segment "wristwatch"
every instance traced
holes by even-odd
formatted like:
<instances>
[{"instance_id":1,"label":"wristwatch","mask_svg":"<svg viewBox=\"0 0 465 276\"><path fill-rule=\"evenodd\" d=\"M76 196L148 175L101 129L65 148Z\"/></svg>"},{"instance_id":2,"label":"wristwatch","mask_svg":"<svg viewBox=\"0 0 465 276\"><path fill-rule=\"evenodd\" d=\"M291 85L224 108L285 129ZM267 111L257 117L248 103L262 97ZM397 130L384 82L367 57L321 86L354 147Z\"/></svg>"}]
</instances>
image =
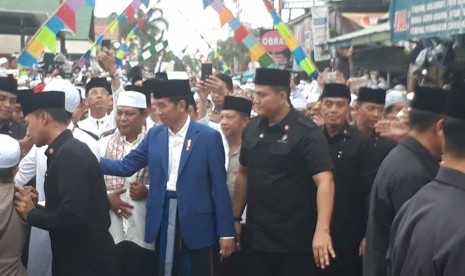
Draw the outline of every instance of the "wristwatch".
<instances>
[{"instance_id":1,"label":"wristwatch","mask_svg":"<svg viewBox=\"0 0 465 276\"><path fill-rule=\"evenodd\" d=\"M117 69L114 74L109 74L112 79L118 78L122 78L122 73L120 68L117 68Z\"/></svg>"}]
</instances>

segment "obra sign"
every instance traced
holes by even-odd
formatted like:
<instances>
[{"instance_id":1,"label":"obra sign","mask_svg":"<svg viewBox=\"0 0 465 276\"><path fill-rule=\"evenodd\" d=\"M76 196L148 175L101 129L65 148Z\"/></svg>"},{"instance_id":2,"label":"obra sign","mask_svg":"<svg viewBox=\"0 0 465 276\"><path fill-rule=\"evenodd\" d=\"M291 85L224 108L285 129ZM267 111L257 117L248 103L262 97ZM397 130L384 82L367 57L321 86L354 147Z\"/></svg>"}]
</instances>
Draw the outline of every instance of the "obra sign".
<instances>
[{"instance_id":1,"label":"obra sign","mask_svg":"<svg viewBox=\"0 0 465 276\"><path fill-rule=\"evenodd\" d=\"M275 53L284 51L287 48L277 30L268 30L263 33L260 38L260 41L263 46L267 52L271 53Z\"/></svg>"}]
</instances>

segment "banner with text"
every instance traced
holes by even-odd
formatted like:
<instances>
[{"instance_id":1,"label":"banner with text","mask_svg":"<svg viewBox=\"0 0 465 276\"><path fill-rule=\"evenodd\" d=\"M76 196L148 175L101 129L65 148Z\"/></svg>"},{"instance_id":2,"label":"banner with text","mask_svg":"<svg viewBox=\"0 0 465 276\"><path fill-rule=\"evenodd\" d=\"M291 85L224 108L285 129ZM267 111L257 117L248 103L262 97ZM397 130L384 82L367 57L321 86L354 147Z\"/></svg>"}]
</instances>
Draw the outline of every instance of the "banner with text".
<instances>
[{"instance_id":1,"label":"banner with text","mask_svg":"<svg viewBox=\"0 0 465 276\"><path fill-rule=\"evenodd\" d=\"M324 6L319 7L312 8L312 24L314 52L314 61L320 61L329 60L331 56L329 50L325 49L324 45L329 38L328 7Z\"/></svg>"},{"instance_id":2,"label":"banner with text","mask_svg":"<svg viewBox=\"0 0 465 276\"><path fill-rule=\"evenodd\" d=\"M449 35L460 34L465 33L465 0L395 0L391 1L390 14L390 20L392 36L392 40L395 42L403 40L410 40Z\"/></svg>"}]
</instances>

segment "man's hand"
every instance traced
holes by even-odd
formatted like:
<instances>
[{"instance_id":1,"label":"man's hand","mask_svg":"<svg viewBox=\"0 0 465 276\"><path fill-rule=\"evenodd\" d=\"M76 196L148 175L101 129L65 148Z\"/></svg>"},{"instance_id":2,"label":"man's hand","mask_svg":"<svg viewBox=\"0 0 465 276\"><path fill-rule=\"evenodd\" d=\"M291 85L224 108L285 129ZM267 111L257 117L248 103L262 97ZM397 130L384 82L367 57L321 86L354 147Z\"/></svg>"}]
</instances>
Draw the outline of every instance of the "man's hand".
<instances>
[{"instance_id":1,"label":"man's hand","mask_svg":"<svg viewBox=\"0 0 465 276\"><path fill-rule=\"evenodd\" d=\"M403 138L408 134L409 130L409 125L399 120L379 120L375 125L375 131L380 134L381 137L385 137L393 139L397 141L398 141Z\"/></svg>"},{"instance_id":2,"label":"man's hand","mask_svg":"<svg viewBox=\"0 0 465 276\"><path fill-rule=\"evenodd\" d=\"M359 248L359 256L364 256L364 255L366 251L366 237L364 237L361 242Z\"/></svg>"},{"instance_id":3,"label":"man's hand","mask_svg":"<svg viewBox=\"0 0 465 276\"><path fill-rule=\"evenodd\" d=\"M30 186L23 186L23 189L27 191L34 204L37 205L39 200L39 196L38 198L39 193L38 192L34 187Z\"/></svg>"},{"instance_id":4,"label":"man's hand","mask_svg":"<svg viewBox=\"0 0 465 276\"><path fill-rule=\"evenodd\" d=\"M239 221L235 221L234 224L236 234L235 239L236 245L235 249L236 251L240 251L241 249L241 241L242 225Z\"/></svg>"},{"instance_id":5,"label":"man's hand","mask_svg":"<svg viewBox=\"0 0 465 276\"><path fill-rule=\"evenodd\" d=\"M135 182L130 183L130 196L132 200L142 200L146 198L148 193L148 188L142 183L137 181Z\"/></svg>"},{"instance_id":6,"label":"man's hand","mask_svg":"<svg viewBox=\"0 0 465 276\"><path fill-rule=\"evenodd\" d=\"M228 95L228 90L225 84L225 83L215 76L209 76L205 81L205 86L212 91L216 93L219 93L225 95L225 96Z\"/></svg>"},{"instance_id":7,"label":"man's hand","mask_svg":"<svg viewBox=\"0 0 465 276\"><path fill-rule=\"evenodd\" d=\"M108 194L108 197L112 211L120 218L124 217L124 218L128 219L132 214L131 209L133 209L133 206L126 202L122 200L121 201L120 195L126 192L126 189L121 189L123 190L116 191L112 193Z\"/></svg>"},{"instance_id":8,"label":"man's hand","mask_svg":"<svg viewBox=\"0 0 465 276\"><path fill-rule=\"evenodd\" d=\"M115 55L114 51L103 47L101 51L99 52L98 56L98 60L101 67L111 75L114 75L117 70L117 67L115 63Z\"/></svg>"},{"instance_id":9,"label":"man's hand","mask_svg":"<svg viewBox=\"0 0 465 276\"><path fill-rule=\"evenodd\" d=\"M198 89L197 93L201 101L207 101L207 98L210 93L210 91L208 87L207 87L205 82L203 81L198 81L196 85L194 86Z\"/></svg>"},{"instance_id":10,"label":"man's hand","mask_svg":"<svg viewBox=\"0 0 465 276\"><path fill-rule=\"evenodd\" d=\"M221 261L230 256L234 253L235 249L235 247L234 238L229 238L227 239L221 239L219 240L220 246L220 259Z\"/></svg>"},{"instance_id":11,"label":"man's hand","mask_svg":"<svg viewBox=\"0 0 465 276\"><path fill-rule=\"evenodd\" d=\"M313 252L316 266L323 269L330 264L330 256L335 259L336 255L333 249L332 244L331 238L328 230L322 230L316 229L313 240Z\"/></svg>"},{"instance_id":12,"label":"man's hand","mask_svg":"<svg viewBox=\"0 0 465 276\"><path fill-rule=\"evenodd\" d=\"M29 213L32 209L36 209L34 203L31 198L28 190L23 188L24 187L15 186L14 204L16 209L16 210L21 217L24 221L27 221Z\"/></svg>"}]
</instances>

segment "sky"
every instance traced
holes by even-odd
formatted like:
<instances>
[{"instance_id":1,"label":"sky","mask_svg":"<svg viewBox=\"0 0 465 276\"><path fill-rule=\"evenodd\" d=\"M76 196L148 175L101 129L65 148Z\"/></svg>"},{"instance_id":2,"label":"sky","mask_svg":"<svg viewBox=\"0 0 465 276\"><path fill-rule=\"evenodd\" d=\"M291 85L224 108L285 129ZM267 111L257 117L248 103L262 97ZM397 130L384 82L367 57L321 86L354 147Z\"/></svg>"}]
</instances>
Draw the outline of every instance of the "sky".
<instances>
[{"instance_id":1,"label":"sky","mask_svg":"<svg viewBox=\"0 0 465 276\"><path fill-rule=\"evenodd\" d=\"M232 35L227 24L221 27L218 14L210 7L204 10L202 0L162 0L157 4L164 12L164 17L168 19L169 23L169 28L166 34L169 44L169 48L176 53L188 46L187 53L195 53L198 47L203 54L208 54L208 45L200 38L200 32L205 38L216 49L216 41L220 39L223 40ZM254 28L263 27L268 28L272 28L272 20L261 0L238 0L241 8L240 21L248 23ZM96 8L94 14L98 17L105 17L114 12L121 13L132 0L112 0L110 5L108 0L96 0ZM233 14L236 14L236 7L232 0L226 0L225 5L230 9ZM150 6L156 5L156 0L151 0Z\"/></svg>"}]
</instances>

